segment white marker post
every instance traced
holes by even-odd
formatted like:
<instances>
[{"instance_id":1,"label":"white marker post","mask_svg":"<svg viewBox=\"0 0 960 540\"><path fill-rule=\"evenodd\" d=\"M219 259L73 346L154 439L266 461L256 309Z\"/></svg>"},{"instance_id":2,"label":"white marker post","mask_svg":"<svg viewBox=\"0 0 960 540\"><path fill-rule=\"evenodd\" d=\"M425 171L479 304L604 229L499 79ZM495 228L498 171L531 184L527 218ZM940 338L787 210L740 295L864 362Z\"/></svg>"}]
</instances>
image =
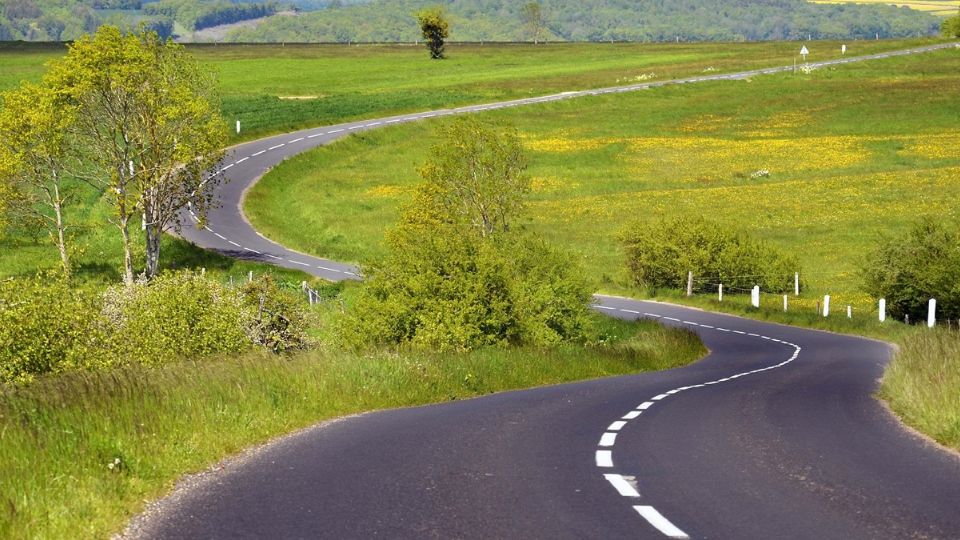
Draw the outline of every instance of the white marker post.
<instances>
[{"instance_id":1,"label":"white marker post","mask_svg":"<svg viewBox=\"0 0 960 540\"><path fill-rule=\"evenodd\" d=\"M783 308L784 312L787 312L788 310L788 295L783 295Z\"/></svg>"},{"instance_id":2,"label":"white marker post","mask_svg":"<svg viewBox=\"0 0 960 540\"><path fill-rule=\"evenodd\" d=\"M751 304L755 307L760 308L760 286L756 286L752 289L751 298Z\"/></svg>"},{"instance_id":3,"label":"white marker post","mask_svg":"<svg viewBox=\"0 0 960 540\"><path fill-rule=\"evenodd\" d=\"M795 296L799 296L800 289L799 274L797 271L795 274Z\"/></svg>"},{"instance_id":4,"label":"white marker post","mask_svg":"<svg viewBox=\"0 0 960 540\"><path fill-rule=\"evenodd\" d=\"M807 60L807 56L809 53L809 51L805 45L801 48L800 54L803 58L803 61L806 62Z\"/></svg>"},{"instance_id":5,"label":"white marker post","mask_svg":"<svg viewBox=\"0 0 960 540\"><path fill-rule=\"evenodd\" d=\"M933 328L936 324L935 312L936 310L936 303L937 303L936 299L929 299L928 316L928 320L927 322L928 328Z\"/></svg>"},{"instance_id":6,"label":"white marker post","mask_svg":"<svg viewBox=\"0 0 960 540\"><path fill-rule=\"evenodd\" d=\"M844 43L841 47L841 54L844 55L845 55L847 48L847 47Z\"/></svg>"},{"instance_id":7,"label":"white marker post","mask_svg":"<svg viewBox=\"0 0 960 540\"><path fill-rule=\"evenodd\" d=\"M849 304L847 307L847 315L848 319L852 318L852 308Z\"/></svg>"},{"instance_id":8,"label":"white marker post","mask_svg":"<svg viewBox=\"0 0 960 540\"><path fill-rule=\"evenodd\" d=\"M830 295L826 295L824 296L823 317L827 317L829 316L830 308Z\"/></svg>"},{"instance_id":9,"label":"white marker post","mask_svg":"<svg viewBox=\"0 0 960 540\"><path fill-rule=\"evenodd\" d=\"M720 283L718 289L718 301L721 302L723 301L723 287L722 283Z\"/></svg>"},{"instance_id":10,"label":"white marker post","mask_svg":"<svg viewBox=\"0 0 960 540\"><path fill-rule=\"evenodd\" d=\"M880 299L878 308L879 310L879 322L885 322L886 316L886 299Z\"/></svg>"},{"instance_id":11,"label":"white marker post","mask_svg":"<svg viewBox=\"0 0 960 540\"><path fill-rule=\"evenodd\" d=\"M236 123L236 132L239 136L241 129L241 124L240 120L237 120Z\"/></svg>"}]
</instances>

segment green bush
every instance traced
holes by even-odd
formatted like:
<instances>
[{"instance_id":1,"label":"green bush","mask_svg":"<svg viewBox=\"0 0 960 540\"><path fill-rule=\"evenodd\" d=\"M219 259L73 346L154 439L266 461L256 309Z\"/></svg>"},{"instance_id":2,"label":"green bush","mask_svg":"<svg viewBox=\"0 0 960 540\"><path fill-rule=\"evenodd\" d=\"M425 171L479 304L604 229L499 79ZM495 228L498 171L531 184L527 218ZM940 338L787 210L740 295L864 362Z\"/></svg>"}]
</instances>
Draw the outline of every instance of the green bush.
<instances>
[{"instance_id":1,"label":"green bush","mask_svg":"<svg viewBox=\"0 0 960 540\"><path fill-rule=\"evenodd\" d=\"M246 324L249 337L255 344L262 346L275 353L279 353L306 348L308 341L306 333L308 322L307 312L303 307L303 301L292 294L281 289L269 275L264 275L256 280L243 285L240 290L242 300L251 316Z\"/></svg>"},{"instance_id":2,"label":"green bush","mask_svg":"<svg viewBox=\"0 0 960 540\"><path fill-rule=\"evenodd\" d=\"M149 282L138 282L131 287L117 286L102 290L76 287L61 277L40 276L27 280L12 279L0 282L0 382L23 383L41 375L57 373L71 369L99 369L131 364L154 366L178 360L198 359L215 354L239 352L258 346L277 353L306 347L309 318L302 301L290 292L282 290L268 275L235 289L188 271L164 274Z\"/></svg>"},{"instance_id":3,"label":"green bush","mask_svg":"<svg viewBox=\"0 0 960 540\"><path fill-rule=\"evenodd\" d=\"M875 297L886 299L889 313L900 320L908 315L912 321L926 320L929 299L936 297L938 317L942 319L960 319L960 224L945 225L931 219L926 219L915 224L908 233L900 237L883 239L875 251L868 256L862 272L865 291Z\"/></svg>"},{"instance_id":4,"label":"green bush","mask_svg":"<svg viewBox=\"0 0 960 540\"><path fill-rule=\"evenodd\" d=\"M960 15L951 17L944 20L941 25L941 30L944 36L951 38L960 38Z\"/></svg>"},{"instance_id":5,"label":"green bush","mask_svg":"<svg viewBox=\"0 0 960 540\"><path fill-rule=\"evenodd\" d=\"M340 337L350 346L408 344L417 348L440 350L465 350L494 345L543 345L582 339L590 332L589 306L591 290L581 271L562 254L540 241L516 235L501 234L496 239L463 234L452 227L414 227L394 231L389 240L390 253L380 265L367 270L367 279L355 303L340 323Z\"/></svg>"},{"instance_id":6,"label":"green bush","mask_svg":"<svg viewBox=\"0 0 960 540\"><path fill-rule=\"evenodd\" d=\"M131 287L117 286L106 291L104 312L110 323L114 354L126 361L150 365L155 365L177 360L201 357L215 353L238 352L250 348L251 344L244 323L254 318L251 311L237 292L194 272L164 273L150 282L137 283Z\"/></svg>"},{"instance_id":7,"label":"green bush","mask_svg":"<svg viewBox=\"0 0 960 540\"><path fill-rule=\"evenodd\" d=\"M694 272L694 289L698 291L714 290L719 283L732 290L748 290L759 284L762 290L770 292L783 292L794 289L794 272L801 271L796 258L783 253L767 243L749 237L746 233L698 218L680 218L651 225L644 222L638 222L628 227L621 235L631 281L640 288L649 289L666 288L685 289L689 272Z\"/></svg>"},{"instance_id":8,"label":"green bush","mask_svg":"<svg viewBox=\"0 0 960 540\"><path fill-rule=\"evenodd\" d=\"M41 374L61 372L71 368L86 367L92 363L109 364L109 357L96 354L107 347L100 311L101 299L95 291L71 288L63 277L40 275L30 280L7 280L0 283L0 382L26 382Z\"/></svg>"}]
</instances>

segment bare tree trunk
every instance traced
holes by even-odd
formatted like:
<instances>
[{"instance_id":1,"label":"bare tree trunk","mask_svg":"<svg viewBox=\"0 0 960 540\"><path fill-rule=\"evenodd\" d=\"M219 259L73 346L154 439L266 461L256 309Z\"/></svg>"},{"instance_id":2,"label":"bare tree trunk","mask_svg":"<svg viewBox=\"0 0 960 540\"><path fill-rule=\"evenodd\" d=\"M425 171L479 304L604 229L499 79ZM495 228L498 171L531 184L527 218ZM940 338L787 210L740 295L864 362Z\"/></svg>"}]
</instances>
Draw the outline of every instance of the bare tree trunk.
<instances>
[{"instance_id":1,"label":"bare tree trunk","mask_svg":"<svg viewBox=\"0 0 960 540\"><path fill-rule=\"evenodd\" d=\"M63 201L60 195L59 187L55 185L54 190L53 208L55 213L55 223L57 231L57 246L59 250L64 273L68 278L71 274L71 270L66 243L65 230L65 226L63 218Z\"/></svg>"},{"instance_id":2,"label":"bare tree trunk","mask_svg":"<svg viewBox=\"0 0 960 540\"><path fill-rule=\"evenodd\" d=\"M145 218L146 222L146 276L150 279L154 278L158 273L162 234L160 226L154 222L154 217L148 213Z\"/></svg>"},{"instance_id":3,"label":"bare tree trunk","mask_svg":"<svg viewBox=\"0 0 960 540\"><path fill-rule=\"evenodd\" d=\"M121 216L118 223L123 239L124 259L124 282L128 287L134 285L134 276L132 250L128 224L129 220L129 216Z\"/></svg>"}]
</instances>

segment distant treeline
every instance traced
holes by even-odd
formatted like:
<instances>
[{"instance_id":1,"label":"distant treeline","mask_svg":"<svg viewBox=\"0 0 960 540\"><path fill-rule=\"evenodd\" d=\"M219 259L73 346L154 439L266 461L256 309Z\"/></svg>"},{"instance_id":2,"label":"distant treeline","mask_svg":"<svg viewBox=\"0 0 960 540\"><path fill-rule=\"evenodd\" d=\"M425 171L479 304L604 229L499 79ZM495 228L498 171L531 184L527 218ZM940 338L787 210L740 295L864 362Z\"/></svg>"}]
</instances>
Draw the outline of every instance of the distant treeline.
<instances>
[{"instance_id":1,"label":"distant treeline","mask_svg":"<svg viewBox=\"0 0 960 540\"><path fill-rule=\"evenodd\" d=\"M549 39L569 41L741 41L845 38L889 38L936 34L940 28L937 17L916 11L892 6L847 4L839 5L814 4L801 0L619 0L543 0L541 4ZM228 36L228 40L251 42L303 41L358 42L375 41L414 41L420 37L412 13L425 6L437 4L437 0L375 0L365 4L336 6L295 17L275 17L254 28L237 29ZM510 0L451 0L443 3L453 21L451 39L465 41L515 41L530 39L520 13L525 2Z\"/></svg>"},{"instance_id":2,"label":"distant treeline","mask_svg":"<svg viewBox=\"0 0 960 540\"><path fill-rule=\"evenodd\" d=\"M196 30L272 15L278 11L277 3L234 3L226 1L208 2L199 2L191 0L162 0L154 3L143 4L142 10L144 14L169 17L180 23L187 29Z\"/></svg>"},{"instance_id":3,"label":"distant treeline","mask_svg":"<svg viewBox=\"0 0 960 540\"><path fill-rule=\"evenodd\" d=\"M231 31L226 41L259 42L411 42L421 37L412 13L425 6L443 4L452 20L452 41L523 41L532 38L520 12L528 0L196 0L0 0L0 40L56 41L73 39L106 23L132 28L142 23L166 36L173 35L175 20L186 32L255 18L268 17L261 25ZM813 4L803 0L541 0L544 21L543 38L559 41L740 41L815 39L899 38L938 33L940 20L929 14L895 6L846 4ZM269 16L286 9L310 10L295 17Z\"/></svg>"}]
</instances>

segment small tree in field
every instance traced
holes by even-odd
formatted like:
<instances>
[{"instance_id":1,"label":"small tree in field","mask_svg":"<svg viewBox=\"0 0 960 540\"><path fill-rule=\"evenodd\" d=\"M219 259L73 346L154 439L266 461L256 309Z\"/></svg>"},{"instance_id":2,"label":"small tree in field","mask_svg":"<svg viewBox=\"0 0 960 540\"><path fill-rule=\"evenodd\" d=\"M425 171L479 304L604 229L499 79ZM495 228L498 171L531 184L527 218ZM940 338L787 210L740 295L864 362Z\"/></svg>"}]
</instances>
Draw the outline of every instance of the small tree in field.
<instances>
[{"instance_id":1,"label":"small tree in field","mask_svg":"<svg viewBox=\"0 0 960 540\"><path fill-rule=\"evenodd\" d=\"M45 224L51 238L58 249L64 274L69 276L71 269L67 244L67 226L64 213L65 208L73 199L73 194L65 183L67 176L67 164L71 151L67 136L74 110L63 102L47 87L25 82L19 89L7 92L0 97L0 192L0 206L16 207L24 213L33 216Z\"/></svg>"},{"instance_id":2,"label":"small tree in field","mask_svg":"<svg viewBox=\"0 0 960 540\"><path fill-rule=\"evenodd\" d=\"M521 8L521 16L524 23L533 39L535 44L538 44L545 25L542 7L539 2L534 1L526 4Z\"/></svg>"},{"instance_id":3,"label":"small tree in field","mask_svg":"<svg viewBox=\"0 0 960 540\"><path fill-rule=\"evenodd\" d=\"M82 177L105 191L113 204L112 221L121 233L124 251L124 280L129 286L134 280L131 227L140 218L146 241L146 275L153 278L158 272L161 234L166 230L179 227L183 210L189 203L202 222L214 198L214 189L223 176L209 173L221 160L227 132L225 123L220 116L214 81L180 45L160 40L156 33L146 31L125 35L116 27L102 26L93 37L84 37L74 43L64 59L53 64L44 81L78 112L71 128L90 167Z\"/></svg>"},{"instance_id":4,"label":"small tree in field","mask_svg":"<svg viewBox=\"0 0 960 540\"><path fill-rule=\"evenodd\" d=\"M426 41L432 59L444 59L445 40L449 35L449 22L442 7L437 6L419 11L416 16L423 36Z\"/></svg>"},{"instance_id":5,"label":"small tree in field","mask_svg":"<svg viewBox=\"0 0 960 540\"><path fill-rule=\"evenodd\" d=\"M946 37L953 38L960 38L960 13L943 21L941 27L942 32Z\"/></svg>"},{"instance_id":6,"label":"small tree in field","mask_svg":"<svg viewBox=\"0 0 960 540\"><path fill-rule=\"evenodd\" d=\"M454 219L466 223L483 238L496 232L509 230L511 221L523 211L525 197L530 189L530 178L525 174L526 160L520 138L514 130L499 128L466 116L438 129L438 143L432 148L432 158L421 169L421 175L428 184L434 186L433 196L446 213Z\"/></svg>"}]
</instances>

